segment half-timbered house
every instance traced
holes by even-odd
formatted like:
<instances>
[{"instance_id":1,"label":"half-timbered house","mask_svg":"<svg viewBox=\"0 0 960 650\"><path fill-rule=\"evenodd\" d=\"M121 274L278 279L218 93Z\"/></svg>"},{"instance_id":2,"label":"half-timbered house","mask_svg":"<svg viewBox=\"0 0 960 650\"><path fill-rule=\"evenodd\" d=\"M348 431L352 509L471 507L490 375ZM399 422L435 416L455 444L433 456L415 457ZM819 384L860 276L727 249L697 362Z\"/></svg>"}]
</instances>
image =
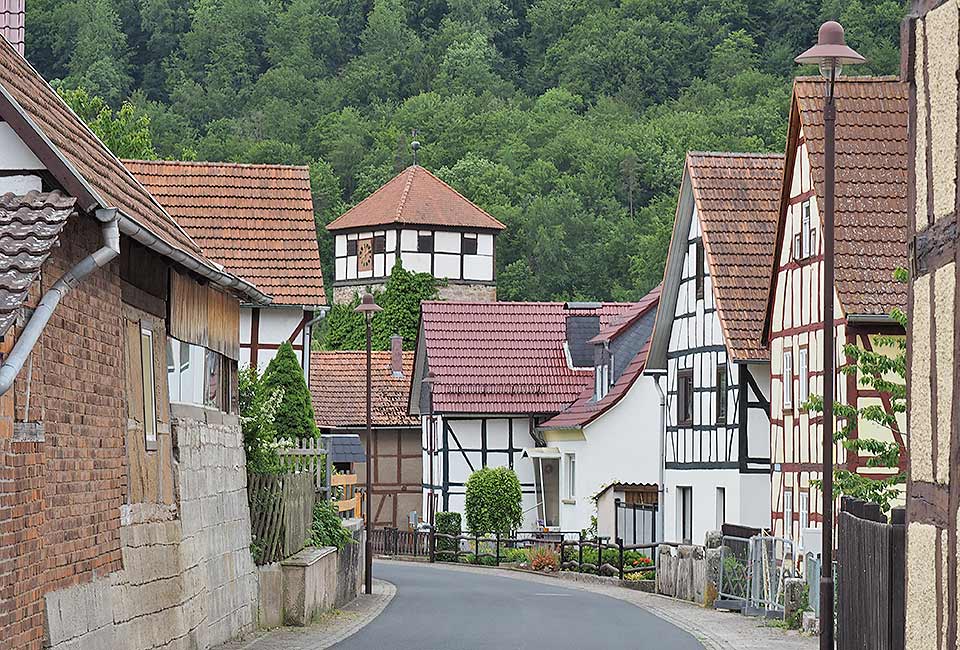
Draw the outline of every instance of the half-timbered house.
<instances>
[{"instance_id":1,"label":"half-timbered house","mask_svg":"<svg viewBox=\"0 0 960 650\"><path fill-rule=\"evenodd\" d=\"M646 364L648 374L661 375L666 398L664 424L665 473L664 522L667 540L701 540L706 532L727 523L758 527L769 526L769 363L767 350L759 344L770 268L783 157L771 154L689 153L686 159L673 233L664 274L660 308Z\"/></svg>"},{"instance_id":2,"label":"half-timbered house","mask_svg":"<svg viewBox=\"0 0 960 650\"><path fill-rule=\"evenodd\" d=\"M372 356L372 427L373 437L371 450L372 470L372 509L374 526L406 529L409 523L423 518L421 491L423 459L421 453L421 418L407 414L407 404L413 361L413 352L403 352L400 337L393 337L391 351L373 351ZM362 351L314 351L311 356L313 381L311 387L312 402L318 427L325 436L358 435L365 445L366 429L366 353ZM363 483L366 469L364 457L355 462L354 468Z\"/></svg>"},{"instance_id":3,"label":"half-timbered house","mask_svg":"<svg viewBox=\"0 0 960 650\"><path fill-rule=\"evenodd\" d=\"M443 300L496 301L495 238L505 226L420 165L413 164L327 226L335 240L334 304L348 303L364 291L382 289L395 263L399 260L407 271L429 273L445 282L438 295Z\"/></svg>"},{"instance_id":4,"label":"half-timbered house","mask_svg":"<svg viewBox=\"0 0 960 650\"><path fill-rule=\"evenodd\" d=\"M326 303L312 202L309 168L302 166L208 162L150 161L126 160L125 164L197 243L208 256L232 272L250 280L274 298L270 305L244 304L240 314L240 362L264 370L283 342L290 342L299 358L309 384L309 342L316 312Z\"/></svg>"},{"instance_id":5,"label":"half-timbered house","mask_svg":"<svg viewBox=\"0 0 960 650\"><path fill-rule=\"evenodd\" d=\"M823 246L821 215L824 185L823 81L803 77L795 81L791 105L785 168L782 184L763 340L769 344L771 363L772 524L774 532L803 544L803 530L819 526L823 501L814 481L821 478L822 417L804 407L811 395L822 394ZM890 316L893 308L905 308L906 287L893 280L894 270L906 264L907 136L908 88L895 78L851 78L837 83L835 289L836 402L859 407L874 404L890 409L889 402L840 368L849 363L843 349L848 343L877 351L876 335L904 334ZM896 470L866 469L867 458L847 453L839 442L834 453L840 467L874 476L887 476ZM900 414L898 428L892 433L863 420L851 436L869 436L904 444L905 422Z\"/></svg>"},{"instance_id":6,"label":"half-timbered house","mask_svg":"<svg viewBox=\"0 0 960 650\"><path fill-rule=\"evenodd\" d=\"M252 630L256 622L257 582L252 556L242 433L236 410L240 301L268 304L268 295L214 263L14 48L0 37L0 341L0 575L0 646L21 649L210 647ZM173 344L189 351L190 365L167 367L167 352ZM172 394L186 385L197 387L183 403L173 404ZM0 12L0 28L10 16Z\"/></svg>"},{"instance_id":7,"label":"half-timbered house","mask_svg":"<svg viewBox=\"0 0 960 650\"><path fill-rule=\"evenodd\" d=\"M472 472L482 467L510 467L516 471L523 490L524 529L584 526L581 518L566 519L561 504L561 484L568 483L573 466L563 464L559 447L549 445L540 425L567 408L594 384L597 375L594 338L630 310L633 303L460 303L432 301L423 303L410 392L409 412L422 418L424 499L433 492L438 510L463 511L465 482ZM426 389L422 383L428 371L435 373L432 390ZM614 376L601 357L601 376ZM625 429L623 446L629 449L632 431Z\"/></svg>"}]
</instances>

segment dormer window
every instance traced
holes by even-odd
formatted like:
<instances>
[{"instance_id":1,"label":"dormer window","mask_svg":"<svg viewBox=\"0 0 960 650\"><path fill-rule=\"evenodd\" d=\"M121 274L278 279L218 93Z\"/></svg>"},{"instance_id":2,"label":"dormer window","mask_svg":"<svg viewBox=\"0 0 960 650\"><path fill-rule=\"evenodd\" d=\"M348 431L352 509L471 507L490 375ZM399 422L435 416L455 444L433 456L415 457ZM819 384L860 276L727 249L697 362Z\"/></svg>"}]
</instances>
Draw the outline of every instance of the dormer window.
<instances>
[{"instance_id":1,"label":"dormer window","mask_svg":"<svg viewBox=\"0 0 960 650\"><path fill-rule=\"evenodd\" d=\"M598 345L595 352L595 388L594 397L596 401L603 399L608 393L613 379L611 369L610 369L612 357L608 348Z\"/></svg>"}]
</instances>

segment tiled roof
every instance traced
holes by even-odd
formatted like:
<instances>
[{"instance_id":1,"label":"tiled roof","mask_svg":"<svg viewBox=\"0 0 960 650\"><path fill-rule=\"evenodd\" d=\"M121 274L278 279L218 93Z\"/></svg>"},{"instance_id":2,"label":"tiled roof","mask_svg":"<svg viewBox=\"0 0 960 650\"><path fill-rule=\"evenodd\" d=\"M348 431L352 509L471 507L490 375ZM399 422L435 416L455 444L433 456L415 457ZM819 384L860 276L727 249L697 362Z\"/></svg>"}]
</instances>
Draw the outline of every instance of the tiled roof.
<instances>
[{"instance_id":1,"label":"tiled roof","mask_svg":"<svg viewBox=\"0 0 960 650\"><path fill-rule=\"evenodd\" d=\"M22 55L24 51L24 9L25 0L0 0L0 35L13 45L18 52Z\"/></svg>"},{"instance_id":2,"label":"tiled roof","mask_svg":"<svg viewBox=\"0 0 960 650\"><path fill-rule=\"evenodd\" d=\"M4 40L0 38L0 84L26 116L66 159L106 205L118 208L134 222L171 247L207 264L200 249L112 153L68 106L32 66ZM91 206L78 205L78 208L87 209Z\"/></svg>"},{"instance_id":3,"label":"tiled roof","mask_svg":"<svg viewBox=\"0 0 960 650\"><path fill-rule=\"evenodd\" d=\"M47 193L30 192L20 197L10 193L0 196L0 336L5 335L28 296L30 287L38 275L41 266L58 242L60 234L68 217L74 211L75 199L56 192Z\"/></svg>"},{"instance_id":4,"label":"tiled roof","mask_svg":"<svg viewBox=\"0 0 960 650\"><path fill-rule=\"evenodd\" d=\"M541 424L539 428L544 429L579 428L587 425L619 402L626 394L643 372L650 346L650 339L629 363L606 395L601 400L594 400L594 393L595 389L592 384L583 390L579 397L564 410L552 418Z\"/></svg>"},{"instance_id":5,"label":"tiled roof","mask_svg":"<svg viewBox=\"0 0 960 650\"><path fill-rule=\"evenodd\" d=\"M307 167L260 164L251 165L230 163L127 160L123 162L200 246L206 254L233 272L251 281L274 298L274 305L321 305L326 303L314 219L309 172Z\"/></svg>"},{"instance_id":6,"label":"tiled roof","mask_svg":"<svg viewBox=\"0 0 960 650\"><path fill-rule=\"evenodd\" d=\"M567 309L564 303L530 302L465 303L428 301L421 304L421 333L429 367L436 377L434 388L434 407L438 412L458 413L556 414L568 406L593 380L593 370L574 370L568 364L564 347L566 317L570 315L599 316L601 330L632 307L630 303L604 303L595 309Z\"/></svg>"},{"instance_id":7,"label":"tiled roof","mask_svg":"<svg viewBox=\"0 0 960 650\"><path fill-rule=\"evenodd\" d=\"M630 305L622 315L611 320L609 324L602 328L597 336L593 337L589 342L594 344L608 342L614 340L622 333L627 330L641 317L658 304L662 285L658 285L639 301Z\"/></svg>"},{"instance_id":8,"label":"tiled roof","mask_svg":"<svg viewBox=\"0 0 960 650\"><path fill-rule=\"evenodd\" d=\"M317 426L324 428L339 428L364 426L366 421L366 351L316 351L311 354L310 385ZM419 426L419 418L407 414L409 385L413 366L413 352L403 352L403 377L393 377L391 370L391 352L374 351L372 357L372 389L373 425L380 427L398 427Z\"/></svg>"},{"instance_id":9,"label":"tiled roof","mask_svg":"<svg viewBox=\"0 0 960 650\"><path fill-rule=\"evenodd\" d=\"M779 154L721 153L690 152L686 163L702 233L702 239L710 270L721 326L732 357L736 360L754 360L767 359L770 351L760 343L773 262L780 192L783 176L784 156Z\"/></svg>"},{"instance_id":10,"label":"tiled roof","mask_svg":"<svg viewBox=\"0 0 960 650\"><path fill-rule=\"evenodd\" d=\"M836 137L836 287L845 314L888 315L894 307L906 308L906 286L891 279L894 269L907 264L908 109L909 85L893 77L845 79L838 83L836 93L837 114ZM824 131L822 111L823 80L799 77L794 84L794 96L809 156L813 182L817 192L821 215L824 181ZM792 125L798 115L795 109L791 116ZM785 213L781 206L781 220Z\"/></svg>"},{"instance_id":11,"label":"tiled roof","mask_svg":"<svg viewBox=\"0 0 960 650\"><path fill-rule=\"evenodd\" d=\"M478 207L423 167L414 165L409 167L382 186L369 196L328 225L327 229L332 231L345 229L399 224L496 230L504 229L505 225Z\"/></svg>"}]
</instances>

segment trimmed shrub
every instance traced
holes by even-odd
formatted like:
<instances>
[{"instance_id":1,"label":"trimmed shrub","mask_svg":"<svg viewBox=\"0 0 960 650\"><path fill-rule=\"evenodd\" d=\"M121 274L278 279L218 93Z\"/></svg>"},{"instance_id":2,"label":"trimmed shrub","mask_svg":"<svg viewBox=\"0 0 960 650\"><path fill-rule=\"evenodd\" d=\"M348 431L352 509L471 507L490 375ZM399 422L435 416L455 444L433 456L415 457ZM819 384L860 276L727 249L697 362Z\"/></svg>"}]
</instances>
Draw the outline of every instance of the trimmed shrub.
<instances>
[{"instance_id":1,"label":"trimmed shrub","mask_svg":"<svg viewBox=\"0 0 960 650\"><path fill-rule=\"evenodd\" d=\"M268 393L279 387L283 390L282 397L274 415L274 421L278 437L292 440L317 437L319 432L315 422L310 393L304 378L303 370L290 343L285 341L280 347L277 354L264 372L263 381L265 389Z\"/></svg>"},{"instance_id":2,"label":"trimmed shrub","mask_svg":"<svg viewBox=\"0 0 960 650\"><path fill-rule=\"evenodd\" d=\"M460 513L456 512L437 512L435 518L436 532L438 533L459 536L461 532L462 521ZM456 540L440 537L436 537L435 548L438 559L453 560L453 554L457 551L459 542Z\"/></svg>"},{"instance_id":3,"label":"trimmed shrub","mask_svg":"<svg viewBox=\"0 0 960 650\"><path fill-rule=\"evenodd\" d=\"M522 495L520 483L514 471L505 467L490 468L484 467L472 473L466 482L465 509L467 527L473 535L481 536L496 533L507 536L521 524L523 513L521 503Z\"/></svg>"}]
</instances>

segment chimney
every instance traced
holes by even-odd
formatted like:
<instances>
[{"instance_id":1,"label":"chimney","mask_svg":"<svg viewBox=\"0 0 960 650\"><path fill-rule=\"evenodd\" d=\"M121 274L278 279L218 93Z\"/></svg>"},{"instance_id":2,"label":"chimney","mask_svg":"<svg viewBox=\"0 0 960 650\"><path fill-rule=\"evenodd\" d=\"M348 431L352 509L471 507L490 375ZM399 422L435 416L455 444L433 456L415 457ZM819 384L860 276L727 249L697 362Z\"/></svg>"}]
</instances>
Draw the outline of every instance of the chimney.
<instances>
[{"instance_id":1,"label":"chimney","mask_svg":"<svg viewBox=\"0 0 960 650\"><path fill-rule=\"evenodd\" d=\"M0 33L23 57L24 53L24 30L25 0L0 0Z\"/></svg>"},{"instance_id":2,"label":"chimney","mask_svg":"<svg viewBox=\"0 0 960 650\"><path fill-rule=\"evenodd\" d=\"M398 335L391 336L391 371L393 377L403 377L403 358L402 347L403 341L402 337Z\"/></svg>"}]
</instances>

